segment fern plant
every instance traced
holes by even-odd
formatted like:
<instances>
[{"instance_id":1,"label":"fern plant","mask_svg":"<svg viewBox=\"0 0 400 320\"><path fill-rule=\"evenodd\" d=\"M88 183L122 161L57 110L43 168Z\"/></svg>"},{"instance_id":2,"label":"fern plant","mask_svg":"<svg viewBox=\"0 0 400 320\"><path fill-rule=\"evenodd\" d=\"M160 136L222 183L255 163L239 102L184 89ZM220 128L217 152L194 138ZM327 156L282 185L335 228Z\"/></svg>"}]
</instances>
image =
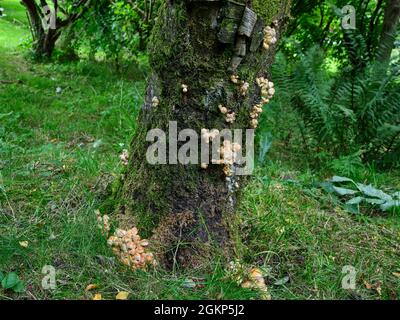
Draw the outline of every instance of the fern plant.
<instances>
[{"instance_id":1,"label":"fern plant","mask_svg":"<svg viewBox=\"0 0 400 320\"><path fill-rule=\"evenodd\" d=\"M400 165L400 73L396 70L378 62L368 62L364 68L358 69L357 73L345 70L332 74L328 72L324 55L321 49L315 45L290 69L282 56L277 60L276 73L276 79L278 86L286 87L291 90L285 90L287 95L286 99L301 117L308 142L331 152L336 156L347 155L361 150L363 161L377 161L383 164Z\"/></svg>"}]
</instances>

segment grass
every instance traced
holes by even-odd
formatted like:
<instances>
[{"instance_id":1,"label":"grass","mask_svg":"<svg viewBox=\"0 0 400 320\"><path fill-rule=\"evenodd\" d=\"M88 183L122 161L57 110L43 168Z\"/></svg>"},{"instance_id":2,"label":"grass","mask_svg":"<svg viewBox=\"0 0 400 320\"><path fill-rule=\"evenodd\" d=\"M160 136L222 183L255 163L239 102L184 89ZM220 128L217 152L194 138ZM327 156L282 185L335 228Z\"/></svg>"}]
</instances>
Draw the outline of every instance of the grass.
<instances>
[{"instance_id":1,"label":"grass","mask_svg":"<svg viewBox=\"0 0 400 320\"><path fill-rule=\"evenodd\" d=\"M0 271L4 273L15 271L26 284L26 292L18 294L0 289L0 299L91 299L95 291L112 300L118 291L129 291L131 299L250 299L259 297L259 293L241 288L229 277L225 266L217 261L208 266L213 271L193 270L183 274L167 273L160 269L147 273L129 271L115 259L106 243L106 239L97 228L94 209L102 208L112 182L123 171L118 156L128 144L136 124L135 117L141 105L145 85L143 76L145 67L137 66L131 77L116 73L108 65L85 61L66 63L33 64L22 57L25 50L17 46L28 35L23 12L17 1L0 1L9 16L0 19L0 80L21 80L15 83L0 84ZM340 165L315 167L308 163L305 156L295 147L286 148L278 133L266 164L258 168L253 180L246 188L238 213L241 220L240 238L238 242L238 255L243 266L261 266L265 272L270 293L274 299L398 299L400 295L400 278L395 275L400 269L400 226L398 213L350 215L335 201L314 185L340 170ZM385 188L400 189L399 172L380 173L373 168L355 167L352 178ZM357 272L357 289L352 291L341 289L342 267L352 265ZM56 269L57 289L44 291L41 284L43 277L42 270L48 264ZM205 288L192 289L181 286L187 277L204 277ZM276 123L264 121L264 129L274 132L282 129ZM100 286L93 292L85 292L85 286L94 283ZM20 241L30 241L27 248L20 246ZM23 23L14 23L14 18ZM113 224L119 223L112 217ZM59 86L61 93L55 92Z\"/></svg>"},{"instance_id":2,"label":"grass","mask_svg":"<svg viewBox=\"0 0 400 320\"><path fill-rule=\"evenodd\" d=\"M26 40L30 33L26 26L26 20L27 18L25 12L18 1L12 0L2 0L0 3L0 7L4 9L4 13L6 16L0 18L0 42L3 50L11 50Z\"/></svg>"}]
</instances>

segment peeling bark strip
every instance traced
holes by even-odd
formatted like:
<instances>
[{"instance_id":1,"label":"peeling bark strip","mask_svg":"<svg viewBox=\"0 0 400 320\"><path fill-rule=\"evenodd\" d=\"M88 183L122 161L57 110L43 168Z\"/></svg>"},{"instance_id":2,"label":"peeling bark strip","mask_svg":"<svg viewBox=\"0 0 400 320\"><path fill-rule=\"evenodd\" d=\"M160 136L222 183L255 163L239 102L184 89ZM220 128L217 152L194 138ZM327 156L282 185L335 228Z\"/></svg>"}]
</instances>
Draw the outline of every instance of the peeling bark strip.
<instances>
[{"instance_id":1,"label":"peeling bark strip","mask_svg":"<svg viewBox=\"0 0 400 320\"><path fill-rule=\"evenodd\" d=\"M158 253L158 260L169 268L177 262L184 267L200 264L217 250L227 257L232 255L235 225L237 221L234 211L242 188L246 183L247 178L237 176L220 163L207 166L174 164L164 165L151 165L146 162L146 151L151 143L145 141L148 130L158 128L164 130L167 134L176 136L178 132L168 132L169 121L178 122L178 131L187 128L195 130L201 136L201 129L246 129L257 125L254 115L262 112L262 103L267 101L262 90L274 90L258 86L256 79L270 79L269 71L274 57L274 44L267 51L261 47L263 26L270 26L275 19L279 26L275 29L279 38L289 8L287 0L253 0L254 8L247 7L244 0L228 1L200 1L168 0L161 7L149 46L150 62L153 74L149 80L144 106L139 117L139 124L131 144L130 162L123 180L118 197L121 211L132 217L142 236L157 244L151 251ZM177 148L181 147L187 141L179 141ZM171 159L175 159L175 154L169 154Z\"/></svg>"},{"instance_id":2,"label":"peeling bark strip","mask_svg":"<svg viewBox=\"0 0 400 320\"><path fill-rule=\"evenodd\" d=\"M244 35L248 37L250 37L257 20L257 14L253 11L247 7L246 6L242 20L242 22L238 31L239 35Z\"/></svg>"}]
</instances>

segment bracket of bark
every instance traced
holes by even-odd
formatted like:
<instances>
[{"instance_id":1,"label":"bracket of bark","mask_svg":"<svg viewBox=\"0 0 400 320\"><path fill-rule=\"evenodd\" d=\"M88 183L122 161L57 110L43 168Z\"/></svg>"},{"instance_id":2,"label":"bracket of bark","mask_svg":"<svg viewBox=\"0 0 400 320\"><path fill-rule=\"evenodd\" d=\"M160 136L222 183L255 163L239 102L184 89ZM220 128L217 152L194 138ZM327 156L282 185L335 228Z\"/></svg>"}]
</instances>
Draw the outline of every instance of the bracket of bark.
<instances>
[{"instance_id":1,"label":"bracket of bark","mask_svg":"<svg viewBox=\"0 0 400 320\"><path fill-rule=\"evenodd\" d=\"M247 7L245 7L245 8L242 19L241 24L238 30L239 35L246 36L249 38L251 37L254 27L257 21L257 15L254 11Z\"/></svg>"},{"instance_id":2,"label":"bracket of bark","mask_svg":"<svg viewBox=\"0 0 400 320\"><path fill-rule=\"evenodd\" d=\"M244 9L245 9L243 5L228 2L223 8L222 11L223 21L222 19L220 30L218 34L218 39L221 43L228 44L234 44L235 42L236 35L238 31L243 15Z\"/></svg>"},{"instance_id":3,"label":"bracket of bark","mask_svg":"<svg viewBox=\"0 0 400 320\"><path fill-rule=\"evenodd\" d=\"M254 28L257 22L257 15L254 11L247 7L245 7L242 16L240 25L237 32L238 34L235 45L234 51L234 55L231 61L230 71L234 71L238 68L246 54L246 48L247 44L246 42L246 38L251 38Z\"/></svg>"}]
</instances>

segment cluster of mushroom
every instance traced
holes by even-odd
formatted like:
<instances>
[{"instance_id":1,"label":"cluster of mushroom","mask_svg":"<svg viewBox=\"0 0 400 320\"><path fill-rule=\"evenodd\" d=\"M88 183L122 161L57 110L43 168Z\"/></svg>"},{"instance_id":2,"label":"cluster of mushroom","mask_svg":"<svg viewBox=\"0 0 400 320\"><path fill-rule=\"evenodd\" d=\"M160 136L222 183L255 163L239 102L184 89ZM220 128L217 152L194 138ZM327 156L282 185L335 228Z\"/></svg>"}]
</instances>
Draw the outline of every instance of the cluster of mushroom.
<instances>
[{"instance_id":1,"label":"cluster of mushroom","mask_svg":"<svg viewBox=\"0 0 400 320\"><path fill-rule=\"evenodd\" d=\"M152 107L154 108L158 107L158 106L160 102L158 98L159 97L154 96L152 99Z\"/></svg>"},{"instance_id":2,"label":"cluster of mushroom","mask_svg":"<svg viewBox=\"0 0 400 320\"><path fill-rule=\"evenodd\" d=\"M128 150L124 149L121 154L120 157L119 155L121 161L124 166L128 166L129 157L129 153Z\"/></svg>"},{"instance_id":3,"label":"cluster of mushroom","mask_svg":"<svg viewBox=\"0 0 400 320\"><path fill-rule=\"evenodd\" d=\"M264 28L264 32L263 47L266 51L267 50L269 49L271 45L275 44L277 41L276 34L276 30L273 28L269 26L268 26Z\"/></svg>"},{"instance_id":4,"label":"cluster of mushroom","mask_svg":"<svg viewBox=\"0 0 400 320\"><path fill-rule=\"evenodd\" d=\"M235 84L238 84L240 80L239 81L239 77L236 75L232 74L230 77L231 82Z\"/></svg>"},{"instance_id":5,"label":"cluster of mushroom","mask_svg":"<svg viewBox=\"0 0 400 320\"><path fill-rule=\"evenodd\" d=\"M228 108L225 107L221 105L218 106L218 107L220 111L224 116L225 114L225 120L227 123L231 123L231 124L235 122L236 120L236 113L234 112L229 112Z\"/></svg>"},{"instance_id":6,"label":"cluster of mushroom","mask_svg":"<svg viewBox=\"0 0 400 320\"><path fill-rule=\"evenodd\" d=\"M235 84L240 84L240 89L239 89L242 96L245 97L247 94L250 86L248 82L241 80L240 80L238 76L233 74L230 77L231 82Z\"/></svg>"},{"instance_id":7,"label":"cluster of mushroom","mask_svg":"<svg viewBox=\"0 0 400 320\"><path fill-rule=\"evenodd\" d=\"M257 128L258 124L258 119L260 115L263 111L262 106L262 104L258 104L254 106L251 112L250 113L251 121L250 119L250 124L253 129Z\"/></svg>"},{"instance_id":8,"label":"cluster of mushroom","mask_svg":"<svg viewBox=\"0 0 400 320\"><path fill-rule=\"evenodd\" d=\"M188 86L186 84L182 84L181 86L182 90L183 93L187 93L188 91Z\"/></svg>"},{"instance_id":9,"label":"cluster of mushroom","mask_svg":"<svg viewBox=\"0 0 400 320\"><path fill-rule=\"evenodd\" d=\"M113 236L109 237L108 244L111 246L114 253L120 260L124 264L130 267L135 270L140 269L145 270L149 266L153 265L154 267L156 264L153 254L145 251L145 248L148 247L149 243L147 240L142 240L140 236L138 235L138 231L136 227L131 228L133 229L127 230L117 229Z\"/></svg>"},{"instance_id":10,"label":"cluster of mushroom","mask_svg":"<svg viewBox=\"0 0 400 320\"><path fill-rule=\"evenodd\" d=\"M257 84L261 89L261 101L263 104L268 103L275 93L274 83L263 77L260 77L256 79Z\"/></svg>"},{"instance_id":11,"label":"cluster of mushroom","mask_svg":"<svg viewBox=\"0 0 400 320\"><path fill-rule=\"evenodd\" d=\"M206 129L202 129L201 132L201 137L204 142L208 144L212 141L220 134L219 130L215 129L214 129L210 131ZM206 169L208 168L208 164L204 163L202 163L201 166L202 169Z\"/></svg>"},{"instance_id":12,"label":"cluster of mushroom","mask_svg":"<svg viewBox=\"0 0 400 320\"><path fill-rule=\"evenodd\" d=\"M265 283L265 281L262 273L260 269L256 268L252 268L254 269L251 269L248 277L248 280L245 281L240 285L244 288L260 290L262 299L267 300L271 300L271 296Z\"/></svg>"},{"instance_id":13,"label":"cluster of mushroom","mask_svg":"<svg viewBox=\"0 0 400 320\"><path fill-rule=\"evenodd\" d=\"M246 82L243 81L240 88L240 92L243 97L245 97L247 94L249 88L249 84L250 83Z\"/></svg>"},{"instance_id":14,"label":"cluster of mushroom","mask_svg":"<svg viewBox=\"0 0 400 320\"><path fill-rule=\"evenodd\" d=\"M260 77L256 79L257 84L261 89L261 102L255 105L250 113L250 115L251 119L250 124L252 128L257 128L258 124L258 119L263 110L262 111L262 106L270 101L274 95L275 94L274 83L263 77Z\"/></svg>"},{"instance_id":15,"label":"cluster of mushroom","mask_svg":"<svg viewBox=\"0 0 400 320\"><path fill-rule=\"evenodd\" d=\"M218 154L219 152L219 159L221 159L216 162L219 164L224 164L224 168L223 169L225 176L229 177L233 174L232 170L232 166L235 164L237 157L238 152L241 150L241 146L237 143L232 143L232 142L228 140L224 140L223 144L219 149Z\"/></svg>"},{"instance_id":16,"label":"cluster of mushroom","mask_svg":"<svg viewBox=\"0 0 400 320\"><path fill-rule=\"evenodd\" d=\"M202 129L201 132L201 136L203 140L204 141L208 144L209 142L213 140L220 134L219 130L215 129L214 129L210 131L206 129Z\"/></svg>"}]
</instances>

